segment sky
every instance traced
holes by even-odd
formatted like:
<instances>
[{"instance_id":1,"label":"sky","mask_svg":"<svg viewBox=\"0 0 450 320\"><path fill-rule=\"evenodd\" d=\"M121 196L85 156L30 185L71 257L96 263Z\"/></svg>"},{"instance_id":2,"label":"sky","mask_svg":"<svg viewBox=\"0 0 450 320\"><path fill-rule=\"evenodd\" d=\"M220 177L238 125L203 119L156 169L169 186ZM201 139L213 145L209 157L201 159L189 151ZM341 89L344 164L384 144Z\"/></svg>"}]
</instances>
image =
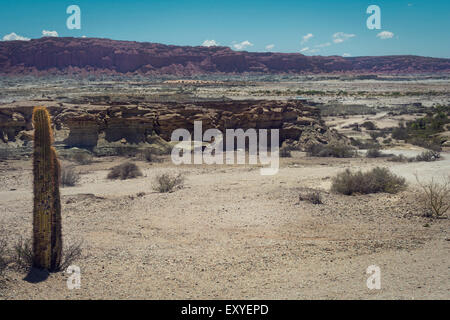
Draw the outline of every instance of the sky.
<instances>
[{"instance_id":1,"label":"sky","mask_svg":"<svg viewBox=\"0 0 450 320\"><path fill-rule=\"evenodd\" d=\"M76 37L90 37L191 46L212 45L228 46L235 50L266 52L294 52L309 55L369 56L410 54L415 55L450 58L450 0L375 0L371 1L355 0L279 0L275 1L233 0L222 1L214 0L183 1L167 0L108 0L0 0L0 40L39 38L43 36ZM70 15L65 12L70 5L78 5L81 12L81 29L67 29L66 22ZM368 29L366 21L372 15L365 12L370 5L378 5L381 13L381 29Z\"/></svg>"}]
</instances>

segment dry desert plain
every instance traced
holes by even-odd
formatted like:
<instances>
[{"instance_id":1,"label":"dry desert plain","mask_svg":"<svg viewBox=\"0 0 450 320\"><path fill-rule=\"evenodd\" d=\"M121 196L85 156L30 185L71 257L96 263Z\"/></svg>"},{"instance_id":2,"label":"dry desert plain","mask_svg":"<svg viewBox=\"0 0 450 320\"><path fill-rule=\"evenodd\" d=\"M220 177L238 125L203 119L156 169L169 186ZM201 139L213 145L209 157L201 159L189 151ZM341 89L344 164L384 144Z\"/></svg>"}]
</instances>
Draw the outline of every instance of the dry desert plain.
<instances>
[{"instance_id":1,"label":"dry desert plain","mask_svg":"<svg viewBox=\"0 0 450 320\"><path fill-rule=\"evenodd\" d=\"M430 162L392 162L386 157L366 158L362 149L356 158L313 157L302 151L293 150L290 157L280 158L280 171L274 176L260 176L259 165L173 165L169 155L159 155L157 161L149 162L138 157L130 159L143 171L143 176L126 180L110 180L106 178L110 168L125 161L121 156L94 156L91 163L82 165L62 158L62 166L74 166L81 178L74 187L62 187L63 237L66 244L82 241L82 256L72 263L81 268L81 289L68 290L66 282L68 275L63 272L28 276L26 272L12 267L7 269L1 279L0 299L449 299L450 235L450 220L425 217L415 173L424 181L441 178L450 173L450 151L444 146L439 160ZM366 106L361 114L333 114L323 115L326 124L343 134L363 139L371 139L368 131L351 131L347 125L357 122L373 121L379 128L397 126L399 122L424 116L419 112L400 114L388 113L420 102L425 107L450 103L449 79L393 81L321 79L289 79L277 82L251 81L230 86L216 83L212 86L161 82L144 86L129 84L129 95L160 96L164 90L172 94L237 99L253 97L282 100L299 96L308 102ZM0 229L10 242L32 234L32 168L31 157L0 160ZM385 167L406 179L408 188L396 194L381 193L349 196L330 192L333 177L347 168L365 171L378 166ZM60 82L51 81L40 85L3 83L3 104L43 96L57 99L63 93L73 100L95 89L111 95L121 91L122 82L111 83L112 89L106 89L93 81L64 87ZM184 185L171 193L159 193L153 189L156 175L167 172L184 174ZM400 141L381 143L383 153L417 155L425 149ZM368 290L366 269L372 265L380 266L381 273L381 290ZM298 197L309 190L317 190L322 198L323 204L313 204ZM366 113L372 107L376 112Z\"/></svg>"}]
</instances>

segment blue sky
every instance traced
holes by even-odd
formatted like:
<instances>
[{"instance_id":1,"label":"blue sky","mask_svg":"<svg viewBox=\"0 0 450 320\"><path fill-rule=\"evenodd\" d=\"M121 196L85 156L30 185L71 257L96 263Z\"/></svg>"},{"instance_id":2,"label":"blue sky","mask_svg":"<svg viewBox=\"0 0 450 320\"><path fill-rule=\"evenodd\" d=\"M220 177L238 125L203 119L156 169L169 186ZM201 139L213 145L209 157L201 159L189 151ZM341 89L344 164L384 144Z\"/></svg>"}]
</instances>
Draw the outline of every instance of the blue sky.
<instances>
[{"instance_id":1,"label":"blue sky","mask_svg":"<svg viewBox=\"0 0 450 320\"><path fill-rule=\"evenodd\" d=\"M182 45L218 44L231 47L235 50L286 52L300 52L307 55L347 55L352 56L406 54L450 58L450 0L390 0L386 1L340 0L319 0L237 1L233 0L221 1L201 0L197 1L105 0L0 0L0 39L12 33L25 38L40 38L43 30L54 31L60 36L79 37L83 36ZM65 22L69 16L66 12L67 6L76 4L81 8L81 30L68 30ZM367 7L372 4L381 7L381 30L369 30L365 24L369 16L366 12Z\"/></svg>"}]
</instances>

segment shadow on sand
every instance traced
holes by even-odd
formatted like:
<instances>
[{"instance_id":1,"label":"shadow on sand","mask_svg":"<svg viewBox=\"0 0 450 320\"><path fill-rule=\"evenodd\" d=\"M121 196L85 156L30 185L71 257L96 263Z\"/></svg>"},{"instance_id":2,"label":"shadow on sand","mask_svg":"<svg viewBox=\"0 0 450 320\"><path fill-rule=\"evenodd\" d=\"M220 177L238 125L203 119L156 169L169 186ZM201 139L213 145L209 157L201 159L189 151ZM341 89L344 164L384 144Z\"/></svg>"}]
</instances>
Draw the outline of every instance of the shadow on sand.
<instances>
[{"instance_id":1,"label":"shadow on sand","mask_svg":"<svg viewBox=\"0 0 450 320\"><path fill-rule=\"evenodd\" d=\"M49 274L50 273L46 270L43 270L35 268L31 268L30 270L23 280L28 282L31 283L38 283L44 281L48 278Z\"/></svg>"}]
</instances>

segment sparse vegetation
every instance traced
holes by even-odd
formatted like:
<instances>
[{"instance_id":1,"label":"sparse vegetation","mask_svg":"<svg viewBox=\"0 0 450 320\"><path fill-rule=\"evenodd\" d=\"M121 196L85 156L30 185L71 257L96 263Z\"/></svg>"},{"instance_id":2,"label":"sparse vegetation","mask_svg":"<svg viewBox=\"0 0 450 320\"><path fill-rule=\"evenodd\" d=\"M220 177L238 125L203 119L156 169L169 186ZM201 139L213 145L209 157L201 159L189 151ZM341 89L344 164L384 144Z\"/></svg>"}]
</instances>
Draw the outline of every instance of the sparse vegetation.
<instances>
[{"instance_id":1,"label":"sparse vegetation","mask_svg":"<svg viewBox=\"0 0 450 320\"><path fill-rule=\"evenodd\" d=\"M81 165L87 165L92 163L93 162L93 158L90 154L81 152L77 152L72 156L72 160Z\"/></svg>"},{"instance_id":2,"label":"sparse vegetation","mask_svg":"<svg viewBox=\"0 0 450 320\"><path fill-rule=\"evenodd\" d=\"M74 186L79 182L80 178L79 172L78 174L73 167L62 167L61 172L61 177L60 181L62 186L64 187L69 186Z\"/></svg>"},{"instance_id":3,"label":"sparse vegetation","mask_svg":"<svg viewBox=\"0 0 450 320\"><path fill-rule=\"evenodd\" d=\"M12 260L16 268L21 269L27 270L31 268L33 264L33 245L31 239L23 239L21 236L14 245L13 250L14 251L13 255Z\"/></svg>"},{"instance_id":4,"label":"sparse vegetation","mask_svg":"<svg viewBox=\"0 0 450 320\"><path fill-rule=\"evenodd\" d=\"M29 270L33 265L33 247L31 239L25 239L20 237L14 245L13 248L13 252L12 261L17 269L22 270ZM81 257L82 249L81 250L82 241L70 244L63 249L62 252L61 262L57 265L53 271L58 271L66 269L70 265L75 261Z\"/></svg>"},{"instance_id":5,"label":"sparse vegetation","mask_svg":"<svg viewBox=\"0 0 450 320\"><path fill-rule=\"evenodd\" d=\"M437 152L430 150L428 150L421 153L421 154L416 156L416 161L422 161L429 162L438 160L440 158L440 154Z\"/></svg>"},{"instance_id":6,"label":"sparse vegetation","mask_svg":"<svg viewBox=\"0 0 450 320\"><path fill-rule=\"evenodd\" d=\"M131 162L125 162L125 163L112 167L109 172L106 178L114 180L117 179L123 180L136 178L143 175L141 171L137 165Z\"/></svg>"},{"instance_id":7,"label":"sparse vegetation","mask_svg":"<svg viewBox=\"0 0 450 320\"><path fill-rule=\"evenodd\" d=\"M388 161L395 162L412 162L416 159L413 157L407 157L401 154L399 155L394 155L389 158Z\"/></svg>"},{"instance_id":8,"label":"sparse vegetation","mask_svg":"<svg viewBox=\"0 0 450 320\"><path fill-rule=\"evenodd\" d=\"M368 158L375 158L382 157L383 155L380 151L380 150L376 148L372 148L367 151L366 156Z\"/></svg>"},{"instance_id":9,"label":"sparse vegetation","mask_svg":"<svg viewBox=\"0 0 450 320\"><path fill-rule=\"evenodd\" d=\"M81 257L82 253L82 241L80 240L81 241L71 243L64 248L61 263L59 267L59 270L64 270Z\"/></svg>"},{"instance_id":10,"label":"sparse vegetation","mask_svg":"<svg viewBox=\"0 0 450 320\"><path fill-rule=\"evenodd\" d=\"M361 150L362 149L369 149L380 148L380 146L376 141L372 140L363 140L352 138L350 138L351 145L356 147Z\"/></svg>"},{"instance_id":11,"label":"sparse vegetation","mask_svg":"<svg viewBox=\"0 0 450 320\"><path fill-rule=\"evenodd\" d=\"M359 126L366 128L368 130L376 130L377 128L377 126L371 121L366 121Z\"/></svg>"},{"instance_id":12,"label":"sparse vegetation","mask_svg":"<svg viewBox=\"0 0 450 320\"><path fill-rule=\"evenodd\" d=\"M176 188L180 188L182 187L184 182L184 178L181 174L173 175L172 175L168 173L164 173L157 176L156 175L154 190L159 192L162 193L166 193L173 192Z\"/></svg>"},{"instance_id":13,"label":"sparse vegetation","mask_svg":"<svg viewBox=\"0 0 450 320\"><path fill-rule=\"evenodd\" d=\"M355 157L356 153L353 148L347 145L343 144L327 144L329 145L321 144L314 144L307 149L308 156L321 157L329 157L344 158L348 158Z\"/></svg>"},{"instance_id":14,"label":"sparse vegetation","mask_svg":"<svg viewBox=\"0 0 450 320\"><path fill-rule=\"evenodd\" d=\"M0 275L2 274L8 263L7 252L8 251L7 246L7 242L6 238L2 237L0 239Z\"/></svg>"},{"instance_id":15,"label":"sparse vegetation","mask_svg":"<svg viewBox=\"0 0 450 320\"><path fill-rule=\"evenodd\" d=\"M331 190L334 192L346 195L359 194L366 194L383 192L390 193L396 193L405 189L406 185L405 179L397 176L392 173L386 168L377 167L365 173L360 171L352 173L349 169L337 175L333 180Z\"/></svg>"},{"instance_id":16,"label":"sparse vegetation","mask_svg":"<svg viewBox=\"0 0 450 320\"><path fill-rule=\"evenodd\" d=\"M433 151L441 151L441 145L443 140L435 135L446 130L445 127L449 122L450 106L438 106L431 109L426 116L409 122L405 124L401 123L398 127L393 130L392 135L394 139L407 141L409 143L429 149Z\"/></svg>"},{"instance_id":17,"label":"sparse vegetation","mask_svg":"<svg viewBox=\"0 0 450 320\"><path fill-rule=\"evenodd\" d=\"M300 193L299 196L299 201L307 201L313 204L323 204L322 197L319 191L315 190L312 190L305 193Z\"/></svg>"},{"instance_id":18,"label":"sparse vegetation","mask_svg":"<svg viewBox=\"0 0 450 320\"><path fill-rule=\"evenodd\" d=\"M426 208L425 216L430 217L434 217L438 218L443 217L450 208L450 176L448 177L442 182L438 182L433 179L429 183L424 183L420 181L416 173L416 179L422 191L421 197Z\"/></svg>"},{"instance_id":19,"label":"sparse vegetation","mask_svg":"<svg viewBox=\"0 0 450 320\"><path fill-rule=\"evenodd\" d=\"M286 146L282 146L281 148L280 146L279 153L280 157L290 157L292 156L290 148Z\"/></svg>"},{"instance_id":20,"label":"sparse vegetation","mask_svg":"<svg viewBox=\"0 0 450 320\"><path fill-rule=\"evenodd\" d=\"M330 103L332 104L319 105L318 107L320 108L322 116L338 116L359 115L376 115L376 109L365 105L355 104L336 104Z\"/></svg>"}]
</instances>

